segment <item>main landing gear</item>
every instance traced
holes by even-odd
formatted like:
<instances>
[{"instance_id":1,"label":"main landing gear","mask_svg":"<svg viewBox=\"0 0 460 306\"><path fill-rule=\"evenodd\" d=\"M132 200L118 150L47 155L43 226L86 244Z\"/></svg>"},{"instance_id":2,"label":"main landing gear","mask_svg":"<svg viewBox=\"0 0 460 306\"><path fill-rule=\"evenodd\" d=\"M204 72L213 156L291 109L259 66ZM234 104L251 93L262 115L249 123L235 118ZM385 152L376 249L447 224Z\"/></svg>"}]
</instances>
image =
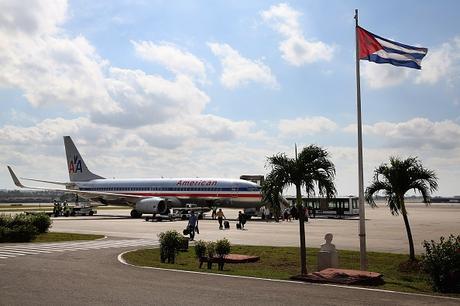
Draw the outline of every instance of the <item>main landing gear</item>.
<instances>
[{"instance_id":1,"label":"main landing gear","mask_svg":"<svg viewBox=\"0 0 460 306\"><path fill-rule=\"evenodd\" d=\"M142 217L142 213L138 212L138 211L134 209L132 210L131 210L130 214L132 218L140 218Z\"/></svg>"}]
</instances>

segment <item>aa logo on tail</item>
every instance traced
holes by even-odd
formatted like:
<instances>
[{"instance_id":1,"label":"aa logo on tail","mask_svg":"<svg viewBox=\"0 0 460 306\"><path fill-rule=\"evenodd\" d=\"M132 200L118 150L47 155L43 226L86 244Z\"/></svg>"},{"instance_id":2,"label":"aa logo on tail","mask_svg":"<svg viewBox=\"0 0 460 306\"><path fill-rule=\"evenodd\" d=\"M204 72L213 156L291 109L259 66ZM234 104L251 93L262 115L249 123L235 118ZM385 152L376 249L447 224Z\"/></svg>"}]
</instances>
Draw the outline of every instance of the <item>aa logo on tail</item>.
<instances>
[{"instance_id":1,"label":"aa logo on tail","mask_svg":"<svg viewBox=\"0 0 460 306\"><path fill-rule=\"evenodd\" d=\"M71 160L68 166L69 173L75 173L79 172L82 173L82 163L81 159L78 159L78 156L74 156L73 160Z\"/></svg>"}]
</instances>

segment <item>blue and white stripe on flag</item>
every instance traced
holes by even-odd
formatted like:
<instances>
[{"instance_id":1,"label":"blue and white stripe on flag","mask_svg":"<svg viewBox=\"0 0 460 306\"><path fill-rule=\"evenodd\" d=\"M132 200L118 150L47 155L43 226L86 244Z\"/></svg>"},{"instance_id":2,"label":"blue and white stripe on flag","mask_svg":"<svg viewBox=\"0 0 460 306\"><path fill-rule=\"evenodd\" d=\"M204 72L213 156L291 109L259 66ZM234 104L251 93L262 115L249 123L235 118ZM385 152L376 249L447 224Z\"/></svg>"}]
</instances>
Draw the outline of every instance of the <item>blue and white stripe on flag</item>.
<instances>
[{"instance_id":1,"label":"blue and white stripe on flag","mask_svg":"<svg viewBox=\"0 0 460 306\"><path fill-rule=\"evenodd\" d=\"M363 60L368 60L379 64L388 63L397 66L401 66L418 69L421 69L421 62L428 50L427 48L416 47L389 40L376 35L360 27L357 27L357 34L359 45L359 58Z\"/></svg>"}]
</instances>

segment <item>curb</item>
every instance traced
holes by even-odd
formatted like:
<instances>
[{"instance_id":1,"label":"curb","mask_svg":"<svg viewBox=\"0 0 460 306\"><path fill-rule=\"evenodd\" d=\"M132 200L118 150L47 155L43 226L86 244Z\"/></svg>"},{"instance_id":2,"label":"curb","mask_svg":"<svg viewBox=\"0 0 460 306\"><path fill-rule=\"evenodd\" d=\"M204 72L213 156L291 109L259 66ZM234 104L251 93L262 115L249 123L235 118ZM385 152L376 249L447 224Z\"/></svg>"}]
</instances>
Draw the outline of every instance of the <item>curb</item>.
<instances>
[{"instance_id":1,"label":"curb","mask_svg":"<svg viewBox=\"0 0 460 306\"><path fill-rule=\"evenodd\" d=\"M231 275L215 273L204 272L183 270L162 268L155 267L141 266L134 265L127 262L123 259L123 255L127 253L136 251L141 249L135 249L133 250L129 250L121 253L117 256L117 260L121 263L127 266L143 269L149 269L163 271L204 275L208 275L212 276L221 277L236 278L254 280L259 280L271 282L287 283L308 285L317 286L323 286L343 288L354 290L359 290L379 292L386 293L407 295L412 296L416 296L449 300L456 301L460 302L460 298L433 295L417 293L401 292L390 290L361 287L347 286L343 285L331 284L309 283L299 281L285 280L263 278L247 276Z\"/></svg>"}]
</instances>

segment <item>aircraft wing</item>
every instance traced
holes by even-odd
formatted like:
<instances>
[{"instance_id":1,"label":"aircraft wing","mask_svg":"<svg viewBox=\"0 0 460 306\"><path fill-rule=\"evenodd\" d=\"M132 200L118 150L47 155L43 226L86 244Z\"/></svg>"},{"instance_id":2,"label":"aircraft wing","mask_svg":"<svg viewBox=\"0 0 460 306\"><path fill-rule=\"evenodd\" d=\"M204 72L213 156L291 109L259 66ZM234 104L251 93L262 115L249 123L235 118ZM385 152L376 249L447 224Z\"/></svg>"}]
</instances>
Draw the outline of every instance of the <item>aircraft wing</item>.
<instances>
[{"instance_id":1,"label":"aircraft wing","mask_svg":"<svg viewBox=\"0 0 460 306\"><path fill-rule=\"evenodd\" d=\"M88 199L118 200L123 200L129 203L133 204L137 202L142 198L146 198L145 196L137 195L114 193L109 192L87 191L81 191L77 189L53 188L38 187L26 186L21 183L14 172L10 166L7 166L8 169L15 185L21 188L24 188L36 190L57 191L68 193L76 194Z\"/></svg>"},{"instance_id":2,"label":"aircraft wing","mask_svg":"<svg viewBox=\"0 0 460 306\"><path fill-rule=\"evenodd\" d=\"M66 186L72 186L73 184L74 183L60 182L54 181L40 180L36 179L28 178L21 177L22 180L25 180L39 182L51 184L61 185Z\"/></svg>"}]
</instances>

